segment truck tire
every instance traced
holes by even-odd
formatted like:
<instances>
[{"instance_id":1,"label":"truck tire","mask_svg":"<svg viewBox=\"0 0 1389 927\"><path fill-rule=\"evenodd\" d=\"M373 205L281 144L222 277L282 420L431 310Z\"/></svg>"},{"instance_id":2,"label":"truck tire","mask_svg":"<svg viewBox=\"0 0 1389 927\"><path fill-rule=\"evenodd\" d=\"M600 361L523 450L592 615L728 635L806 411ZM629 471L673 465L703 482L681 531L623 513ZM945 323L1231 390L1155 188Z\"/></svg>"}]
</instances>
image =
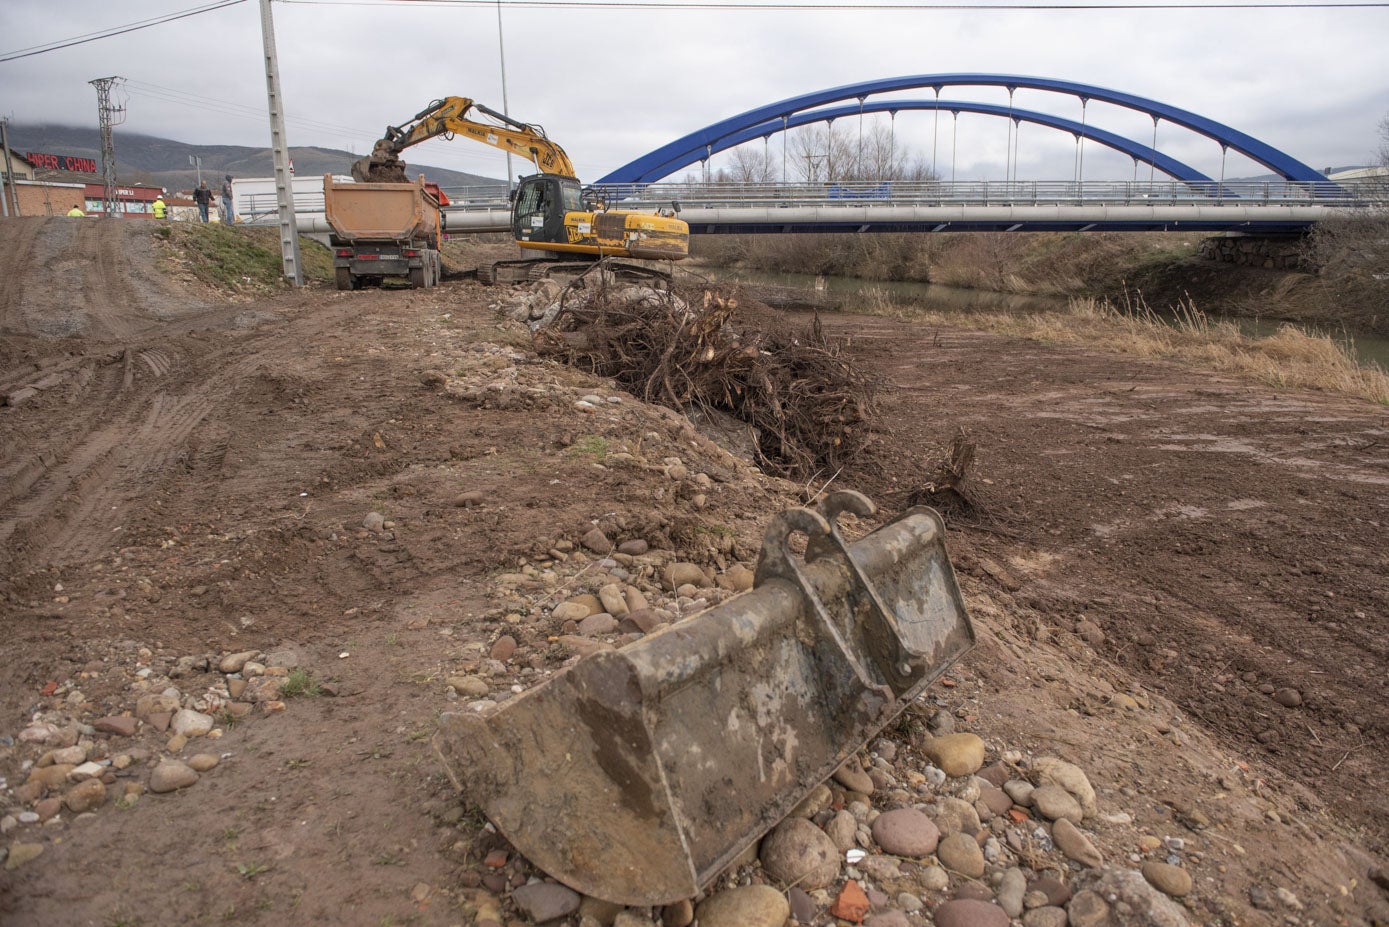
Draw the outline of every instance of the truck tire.
<instances>
[{"instance_id":1,"label":"truck tire","mask_svg":"<svg viewBox=\"0 0 1389 927\"><path fill-rule=\"evenodd\" d=\"M336 268L335 273L336 288L339 290L350 290L355 289L354 283L351 272L349 268Z\"/></svg>"},{"instance_id":2,"label":"truck tire","mask_svg":"<svg viewBox=\"0 0 1389 927\"><path fill-rule=\"evenodd\" d=\"M428 285L426 277L426 272L425 268L414 268L409 270L408 274L408 278L413 287L419 289L425 288Z\"/></svg>"}]
</instances>

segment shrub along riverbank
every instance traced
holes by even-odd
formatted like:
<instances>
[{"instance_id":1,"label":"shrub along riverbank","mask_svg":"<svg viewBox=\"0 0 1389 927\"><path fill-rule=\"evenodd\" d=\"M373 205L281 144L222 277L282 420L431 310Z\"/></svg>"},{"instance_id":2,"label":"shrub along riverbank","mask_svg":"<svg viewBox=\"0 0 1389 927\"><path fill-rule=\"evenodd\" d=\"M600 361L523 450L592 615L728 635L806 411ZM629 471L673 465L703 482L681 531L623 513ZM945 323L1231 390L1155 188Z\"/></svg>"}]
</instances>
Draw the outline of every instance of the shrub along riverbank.
<instances>
[{"instance_id":1,"label":"shrub along riverbank","mask_svg":"<svg viewBox=\"0 0 1389 927\"><path fill-rule=\"evenodd\" d=\"M1292 324L1282 326L1272 336L1260 337L1244 334L1236 322L1215 319L1189 304L1177 306L1178 324L1162 318L1140 299L1116 302L1106 299L1076 298L1063 311L1025 314L985 313L939 313L914 309L894 314L914 320L974 328L1032 338L1045 342L1075 344L1132 356L1165 358L1242 376L1279 388L1300 387L1347 394L1389 406L1389 373L1376 366L1362 366L1345 343L1305 331Z\"/></svg>"}]
</instances>

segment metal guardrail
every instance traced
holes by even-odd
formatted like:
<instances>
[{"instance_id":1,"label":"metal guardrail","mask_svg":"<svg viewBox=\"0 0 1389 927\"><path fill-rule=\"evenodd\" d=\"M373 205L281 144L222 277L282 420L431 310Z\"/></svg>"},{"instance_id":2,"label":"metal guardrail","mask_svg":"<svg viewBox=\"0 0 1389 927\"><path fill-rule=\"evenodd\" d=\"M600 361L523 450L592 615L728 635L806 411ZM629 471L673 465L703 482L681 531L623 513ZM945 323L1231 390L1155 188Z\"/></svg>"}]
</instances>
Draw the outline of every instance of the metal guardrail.
<instances>
[{"instance_id":1,"label":"metal guardrail","mask_svg":"<svg viewBox=\"0 0 1389 927\"><path fill-rule=\"evenodd\" d=\"M1355 208L1389 205L1389 181L1372 180L1347 182L1228 182L1222 183L1091 181L1078 182L1018 181L882 181L818 183L661 183L646 185L588 185L584 190L610 207L653 209L679 202L682 207L795 206L837 205L956 206L1161 206L1165 205L1312 206ZM490 185L445 188L452 212L503 207L508 204L503 187ZM278 210L274 193L241 196L237 213L245 222L273 222ZM297 213L323 213L322 193L296 193L295 204Z\"/></svg>"},{"instance_id":2,"label":"metal guardrail","mask_svg":"<svg viewBox=\"0 0 1389 927\"><path fill-rule=\"evenodd\" d=\"M591 185L588 189L612 205L657 207L675 200L690 206L865 205L977 206L1216 205L1227 202L1246 207L1253 205L1358 207L1389 204L1389 183L1280 182L1162 182L1088 181L1083 182L1015 181L872 181L813 184L715 184Z\"/></svg>"},{"instance_id":3,"label":"metal guardrail","mask_svg":"<svg viewBox=\"0 0 1389 927\"><path fill-rule=\"evenodd\" d=\"M884 181L813 183L659 183L646 185L592 184L584 189L611 207L654 209L676 202L691 207L855 205L944 206L1158 206L1165 205L1314 206L1354 208L1389 205L1389 182L1375 180L1347 182L1254 182L998 181ZM494 208L505 203L496 187L460 187L446 189L456 209Z\"/></svg>"},{"instance_id":4,"label":"metal guardrail","mask_svg":"<svg viewBox=\"0 0 1389 927\"><path fill-rule=\"evenodd\" d=\"M817 184L665 183L646 185L590 185L585 191L611 208L652 211L677 203L693 234L805 231L845 232L1170 230L1298 232L1347 210L1389 209L1389 182L1373 178L1367 182L1232 182L1220 183L1089 181L1085 182L917 181L842 182ZM450 188L447 225L455 233L506 232L511 226L511 206L499 185ZM240 196L237 207L239 222L274 226L278 215L273 193ZM327 235L321 192L295 194L300 231Z\"/></svg>"}]
</instances>

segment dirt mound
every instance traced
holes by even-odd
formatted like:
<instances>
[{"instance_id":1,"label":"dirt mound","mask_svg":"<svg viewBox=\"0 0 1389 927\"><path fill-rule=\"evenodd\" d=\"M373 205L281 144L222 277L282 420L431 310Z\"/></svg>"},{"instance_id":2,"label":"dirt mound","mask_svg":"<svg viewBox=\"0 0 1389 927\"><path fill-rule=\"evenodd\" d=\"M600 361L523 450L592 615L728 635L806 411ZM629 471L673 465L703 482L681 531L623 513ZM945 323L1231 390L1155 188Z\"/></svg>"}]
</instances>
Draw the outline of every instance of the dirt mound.
<instances>
[{"instance_id":1,"label":"dirt mound","mask_svg":"<svg viewBox=\"0 0 1389 927\"><path fill-rule=\"evenodd\" d=\"M504 868L486 861L505 844L450 788L428 744L440 715L473 686L507 699L571 659L556 606L613 579L650 586L656 565L688 560L712 577L750 566L770 514L804 500L804 486L770 478L703 439L681 415L643 403L608 380L537 357L525 327L498 320L494 292L466 281L426 291L309 292L201 312L124 340L27 338L40 391L0 412L0 616L10 671L0 675L0 846L0 919L7 924L286 922L458 924L505 903L532 873L503 852ZM1093 777L1102 815L1083 824L1111 863L1178 860L1194 877L1188 908L1192 923L1282 924L1298 905L1303 923L1383 922L1387 905L1363 854L1384 850L1389 820L1379 767L1389 745L1389 684L1384 675L1386 489L1382 409L1352 399L1266 388L1169 364L884 319L837 316L825 319L829 336L853 335L857 359L885 378L882 475L865 489L880 502L937 480L922 464L963 425L978 443L969 477L1008 524L951 532L951 549L982 644L931 696L934 720L984 736L992 757L1061 755ZM294 699L183 743L137 715L139 700L177 689L189 710L211 713L233 681L216 667L228 652L285 652L338 696ZM22 739L45 724L99 765L110 795L92 814L19 793L67 747ZM220 757L187 792L138 796L159 758ZM904 782L927 774L910 730L892 731L909 763L874 767ZM1008 809L1029 837L1043 825L1026 810ZM10 242L34 252L43 222ZM912 888L932 908L944 891ZM28 303L5 296L7 321ZM135 321L164 311L143 302Z\"/></svg>"},{"instance_id":2,"label":"dirt mound","mask_svg":"<svg viewBox=\"0 0 1389 927\"><path fill-rule=\"evenodd\" d=\"M22 217L0 221L0 277L6 284L0 291L0 334L53 339L77 336L105 341L123 339L207 305L209 293L193 293L161 268L153 221Z\"/></svg>"}]
</instances>

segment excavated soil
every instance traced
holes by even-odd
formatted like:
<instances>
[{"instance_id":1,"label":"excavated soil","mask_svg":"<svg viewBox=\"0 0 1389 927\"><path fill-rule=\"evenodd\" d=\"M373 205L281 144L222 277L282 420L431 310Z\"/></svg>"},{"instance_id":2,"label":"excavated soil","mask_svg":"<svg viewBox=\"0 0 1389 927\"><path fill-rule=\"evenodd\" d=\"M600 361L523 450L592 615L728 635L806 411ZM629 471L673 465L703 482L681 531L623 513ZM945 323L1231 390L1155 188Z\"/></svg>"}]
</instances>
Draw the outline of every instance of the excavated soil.
<instances>
[{"instance_id":1,"label":"excavated soil","mask_svg":"<svg viewBox=\"0 0 1389 927\"><path fill-rule=\"evenodd\" d=\"M0 920L12 925L242 923L459 924L491 837L459 805L428 745L452 674L476 671L522 601L513 570L579 539L594 525L720 568L753 558L769 514L804 500L804 486L767 478L704 441L682 419L531 354L526 331L493 311L502 293L465 280L428 291L305 291L246 305L188 298L161 279L151 240L114 222L0 221L0 394L20 397L0 412L0 733L12 738L74 688L94 716L131 710L137 671L188 656L292 648L336 697L301 698L227 727L215 746L223 761L191 789L10 831L0 843L42 843L40 856L0 875ZM1193 924L1372 923L1389 920L1385 892L1369 877L1389 846L1389 804L1382 775L1389 742L1389 412L1338 396L1270 389L1191 368L878 318L837 315L824 320L886 384L874 476L838 475L892 508L960 427L978 443L969 490L984 510L954 527L949 542L982 642L936 695L994 749L1055 752L1085 767L1103 798L1145 829L1177 828L1193 848ZM16 814L30 748L0 745L0 814ZM1096 835L1107 858L1135 861L1135 830L1118 824ZM1253 907L1250 889L1293 891L1302 909ZM670 457L713 478L697 493L671 476ZM591 392L622 399L597 413L574 405ZM522 653L544 651L545 634L520 633ZM620 467L592 449L622 446L631 454ZM1287 708L1271 696L1291 688L1301 703ZM372 511L384 516L384 531L361 527Z\"/></svg>"}]
</instances>

